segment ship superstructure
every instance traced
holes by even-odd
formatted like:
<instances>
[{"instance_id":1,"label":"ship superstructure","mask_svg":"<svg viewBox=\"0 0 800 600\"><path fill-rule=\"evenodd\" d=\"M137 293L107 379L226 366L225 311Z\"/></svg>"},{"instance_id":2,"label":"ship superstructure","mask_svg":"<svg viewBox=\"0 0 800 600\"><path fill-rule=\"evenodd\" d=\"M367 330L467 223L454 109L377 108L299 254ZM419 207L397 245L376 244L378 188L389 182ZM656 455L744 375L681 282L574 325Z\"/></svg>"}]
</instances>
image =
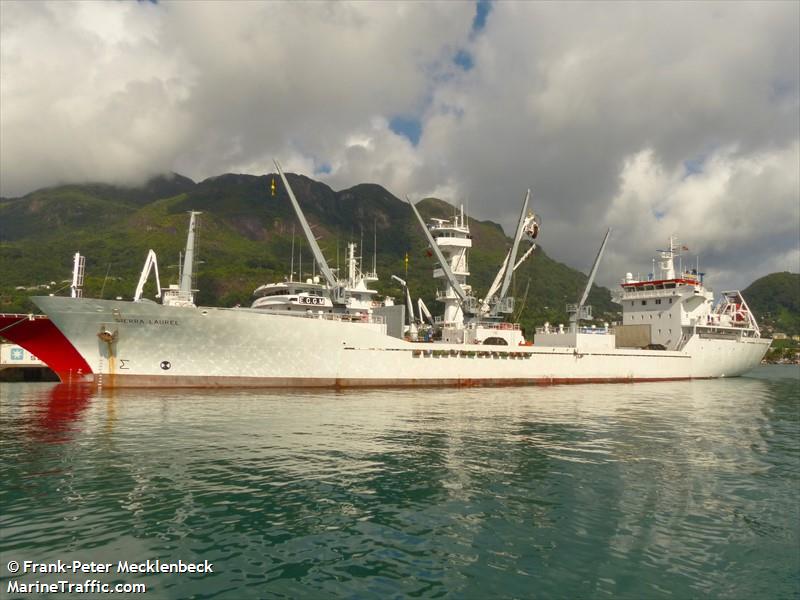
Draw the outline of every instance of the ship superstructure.
<instances>
[{"instance_id":1,"label":"ship superstructure","mask_svg":"<svg viewBox=\"0 0 800 600\"><path fill-rule=\"evenodd\" d=\"M436 299L444 304L444 315L433 319L443 343L477 344L484 343L517 346L525 343L519 324L504 322L503 316L514 311L514 298L508 295L513 273L533 252L540 225L538 217L527 209L531 194L529 189L524 201L512 244L498 273L483 300L477 299L467 281L469 275L468 254L472 244L472 238L462 204L452 220L433 219L431 226L427 226L413 203L409 203L439 264L433 271L433 277L442 281L443 289L438 290ZM523 238L530 246L518 260L517 255Z\"/></svg>"},{"instance_id":2,"label":"ship superstructure","mask_svg":"<svg viewBox=\"0 0 800 600\"><path fill-rule=\"evenodd\" d=\"M472 247L472 238L468 225L465 221L463 206L460 206L460 214L454 215L452 221L441 219L433 219L432 224L429 228L432 237L442 254L452 274L454 281L450 280L442 267L434 268L433 277L440 281L441 288L437 291L436 300L444 304L443 316L435 318L435 323L441 326L443 330L443 339L450 340L448 332L463 329L464 321L464 309L462 305L462 300L456 292L456 285L461 289L467 298L471 298L472 288L466 283L469 275L468 256L468 249Z\"/></svg>"},{"instance_id":3,"label":"ship superstructure","mask_svg":"<svg viewBox=\"0 0 800 600\"><path fill-rule=\"evenodd\" d=\"M293 280L293 273L288 277L286 281L262 285L254 291L256 299L250 307L265 310L287 310L323 311L327 313L347 313L354 316L370 318L376 308L395 305L390 297L380 302L374 299L378 291L368 287L369 283L377 281L378 277L374 271L365 272L360 267L360 261L356 253L356 243L348 243L346 260L347 268L347 277L342 288L343 301L337 304L332 301L331 288L322 282L319 276L313 276L302 282Z\"/></svg>"},{"instance_id":4,"label":"ship superstructure","mask_svg":"<svg viewBox=\"0 0 800 600\"><path fill-rule=\"evenodd\" d=\"M695 269L678 272L674 266L682 248L675 237L671 235L667 250L660 251L659 272L653 273L645 280L636 280L631 273L627 273L614 299L623 307L623 328L638 328L645 329L649 345L670 350L681 350L692 337L735 340L741 338L760 338L760 330L750 309L739 291L725 291L715 305L713 291L705 287L704 276Z\"/></svg>"},{"instance_id":5,"label":"ship superstructure","mask_svg":"<svg viewBox=\"0 0 800 600\"><path fill-rule=\"evenodd\" d=\"M308 222L279 163L275 161L276 169L283 182L291 204L320 272L303 282L295 282L293 263L287 281L260 286L254 293L257 297L251 308L274 311L291 311L300 308L309 311L316 309L317 314L346 314L359 317L359 320L379 323L383 323L383 318L373 314L375 308L395 306L390 297L381 302L374 300L377 290L369 289L369 284L379 280L373 263L373 271L363 271L361 260L356 256L356 245L353 241L347 244L346 268L347 278L340 277L329 266L320 248ZM292 250L292 262L294 259L294 250Z\"/></svg>"},{"instance_id":6,"label":"ship superstructure","mask_svg":"<svg viewBox=\"0 0 800 600\"><path fill-rule=\"evenodd\" d=\"M443 315L435 321L438 336L415 339L380 311L402 311L405 306L377 306L370 284L377 274L361 272L354 244L348 250L347 277L339 277L328 266L286 178L276 165L314 256L320 277L302 282L288 281L261 286L252 307L225 308L61 297L32 298L53 321L93 371L95 384L107 387L144 386L334 386L515 385L537 383L623 382L737 376L757 365L771 342L761 337L755 320L738 292L727 292L716 306L699 273L675 273L675 240L662 255L662 272L643 281L626 276L618 298L623 308L623 323L614 326L587 324L592 314L585 301L609 234L595 260L590 279L567 328L546 326L537 331L533 344L525 340L518 325L504 320L514 309L509 292L513 271L534 249L540 221L528 209L527 193L509 252L490 290L480 301L468 283L471 236L464 210L457 211L452 220L436 220L428 227L412 203L411 207L439 264L432 275L441 283L437 298L444 306ZM404 281L397 279L405 286L407 308L414 310Z\"/></svg>"}]
</instances>

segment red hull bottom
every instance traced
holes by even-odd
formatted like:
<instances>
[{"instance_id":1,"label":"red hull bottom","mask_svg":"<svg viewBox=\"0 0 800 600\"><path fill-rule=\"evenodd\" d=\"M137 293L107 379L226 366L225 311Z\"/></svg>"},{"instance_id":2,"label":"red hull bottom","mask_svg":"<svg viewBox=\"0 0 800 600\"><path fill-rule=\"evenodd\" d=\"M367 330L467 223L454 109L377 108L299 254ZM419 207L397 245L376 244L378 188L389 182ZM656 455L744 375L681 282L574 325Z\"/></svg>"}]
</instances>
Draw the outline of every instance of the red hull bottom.
<instances>
[{"instance_id":1,"label":"red hull bottom","mask_svg":"<svg viewBox=\"0 0 800 600\"><path fill-rule=\"evenodd\" d=\"M93 376L95 385L105 388L298 388L363 388L434 387L490 387L574 384L625 383L676 381L692 379L688 377L670 378L524 378L506 379L346 379L324 378L277 378L202 376L162 376L106 374Z\"/></svg>"},{"instance_id":2,"label":"red hull bottom","mask_svg":"<svg viewBox=\"0 0 800 600\"><path fill-rule=\"evenodd\" d=\"M63 383L82 383L92 381L92 370L86 362L47 316L39 315L9 314L0 314L0 335L31 353L44 362L50 369L54 371Z\"/></svg>"}]
</instances>

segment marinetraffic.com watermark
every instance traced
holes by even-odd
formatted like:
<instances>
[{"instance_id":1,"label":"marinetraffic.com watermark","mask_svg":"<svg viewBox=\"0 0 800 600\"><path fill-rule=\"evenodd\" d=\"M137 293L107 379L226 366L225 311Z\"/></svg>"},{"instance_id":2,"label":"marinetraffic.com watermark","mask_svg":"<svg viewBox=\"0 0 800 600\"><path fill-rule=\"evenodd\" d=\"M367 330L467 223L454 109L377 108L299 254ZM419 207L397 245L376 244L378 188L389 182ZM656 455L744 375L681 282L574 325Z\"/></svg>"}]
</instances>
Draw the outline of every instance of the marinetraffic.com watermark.
<instances>
[{"instance_id":1,"label":"marinetraffic.com watermark","mask_svg":"<svg viewBox=\"0 0 800 600\"><path fill-rule=\"evenodd\" d=\"M148 590L145 583L113 582L109 583L94 577L101 574L110 574L116 579L126 576L136 576L158 574L181 574L204 575L214 573L213 564L206 560L199 562L187 562L181 561L167 562L156 559L139 562L122 561L112 562L84 562L79 560L63 561L59 559L55 562L39 562L31 560L11 560L6 563L7 572L13 577L5 583L5 594L31 594L54 593L87 594L93 595L117 593L145 594ZM51 576L45 581L30 577ZM25 580L14 578L26 576Z\"/></svg>"}]
</instances>

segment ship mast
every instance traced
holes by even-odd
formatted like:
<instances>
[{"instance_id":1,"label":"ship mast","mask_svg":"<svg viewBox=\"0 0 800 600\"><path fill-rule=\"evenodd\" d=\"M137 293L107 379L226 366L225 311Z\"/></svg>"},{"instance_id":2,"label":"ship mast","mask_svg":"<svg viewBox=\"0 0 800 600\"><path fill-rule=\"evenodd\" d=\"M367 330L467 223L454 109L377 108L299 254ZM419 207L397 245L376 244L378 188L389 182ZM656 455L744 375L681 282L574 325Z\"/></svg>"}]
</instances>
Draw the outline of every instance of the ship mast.
<instances>
[{"instance_id":1,"label":"ship mast","mask_svg":"<svg viewBox=\"0 0 800 600\"><path fill-rule=\"evenodd\" d=\"M463 304L470 304L469 299L474 300L474 298L468 296L455 276L448 262L442 253L438 245L433 238L424 221L415 206L407 196L407 200L419 222L427 241L429 244L441 267L446 279L463 308Z\"/></svg>"},{"instance_id":2,"label":"ship mast","mask_svg":"<svg viewBox=\"0 0 800 600\"><path fill-rule=\"evenodd\" d=\"M192 283L194 263L196 228L197 230L197 221L196 216L202 213L195 211L190 211L190 221L183 266L181 274L179 293L182 300L192 301Z\"/></svg>"},{"instance_id":3,"label":"ship mast","mask_svg":"<svg viewBox=\"0 0 800 600\"><path fill-rule=\"evenodd\" d=\"M195 211L190 211L190 221L185 250L182 255L183 263L181 269L181 256L179 256L179 284L170 284L164 293L163 304L167 306L194 307L194 289L192 283L196 258L196 237L198 226L197 216L202 213ZM142 273L141 285L146 277L149 269L148 265L151 259L148 255L148 260ZM155 253L152 255L152 265L155 269L157 279L158 275ZM141 293L137 287L137 296Z\"/></svg>"},{"instance_id":4,"label":"ship mast","mask_svg":"<svg viewBox=\"0 0 800 600\"><path fill-rule=\"evenodd\" d=\"M660 250L660 259L659 266L661 270L660 278L664 280L671 280L675 278L675 269L674 260L676 253L680 246L674 235L670 235L669 242L669 250ZM653 275L655 279L655 273Z\"/></svg>"},{"instance_id":5,"label":"ship mast","mask_svg":"<svg viewBox=\"0 0 800 600\"><path fill-rule=\"evenodd\" d=\"M75 253L74 257L73 272L73 277L71 285L71 298L83 298L83 289L85 269L85 257L79 253Z\"/></svg>"}]
</instances>

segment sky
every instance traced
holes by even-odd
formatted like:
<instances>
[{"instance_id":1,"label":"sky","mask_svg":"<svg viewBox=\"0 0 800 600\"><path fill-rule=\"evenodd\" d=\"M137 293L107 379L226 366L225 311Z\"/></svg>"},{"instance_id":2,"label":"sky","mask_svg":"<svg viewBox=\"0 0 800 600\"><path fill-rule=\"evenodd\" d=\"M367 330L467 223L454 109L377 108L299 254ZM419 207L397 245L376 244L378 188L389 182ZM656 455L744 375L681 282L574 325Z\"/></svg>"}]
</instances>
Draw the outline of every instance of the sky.
<instances>
[{"instance_id":1,"label":"sky","mask_svg":"<svg viewBox=\"0 0 800 600\"><path fill-rule=\"evenodd\" d=\"M472 217L495 220L511 231L528 187L542 223L541 245L554 258L587 273L607 227L613 231L597 280L611 287L627 272L646 274L652 267L651 258L673 233L689 248L684 264L699 265L714 289L743 288L758 277L774 271L800 271L800 3L796 2L411 2L22 2L0 1L0 195L17 196L57 183L91 181L135 185L158 173L174 171L198 180L228 172L269 173L275 156L287 170L304 174L340 190L362 182L378 183L400 198L434 196L467 206Z\"/></svg>"}]
</instances>

